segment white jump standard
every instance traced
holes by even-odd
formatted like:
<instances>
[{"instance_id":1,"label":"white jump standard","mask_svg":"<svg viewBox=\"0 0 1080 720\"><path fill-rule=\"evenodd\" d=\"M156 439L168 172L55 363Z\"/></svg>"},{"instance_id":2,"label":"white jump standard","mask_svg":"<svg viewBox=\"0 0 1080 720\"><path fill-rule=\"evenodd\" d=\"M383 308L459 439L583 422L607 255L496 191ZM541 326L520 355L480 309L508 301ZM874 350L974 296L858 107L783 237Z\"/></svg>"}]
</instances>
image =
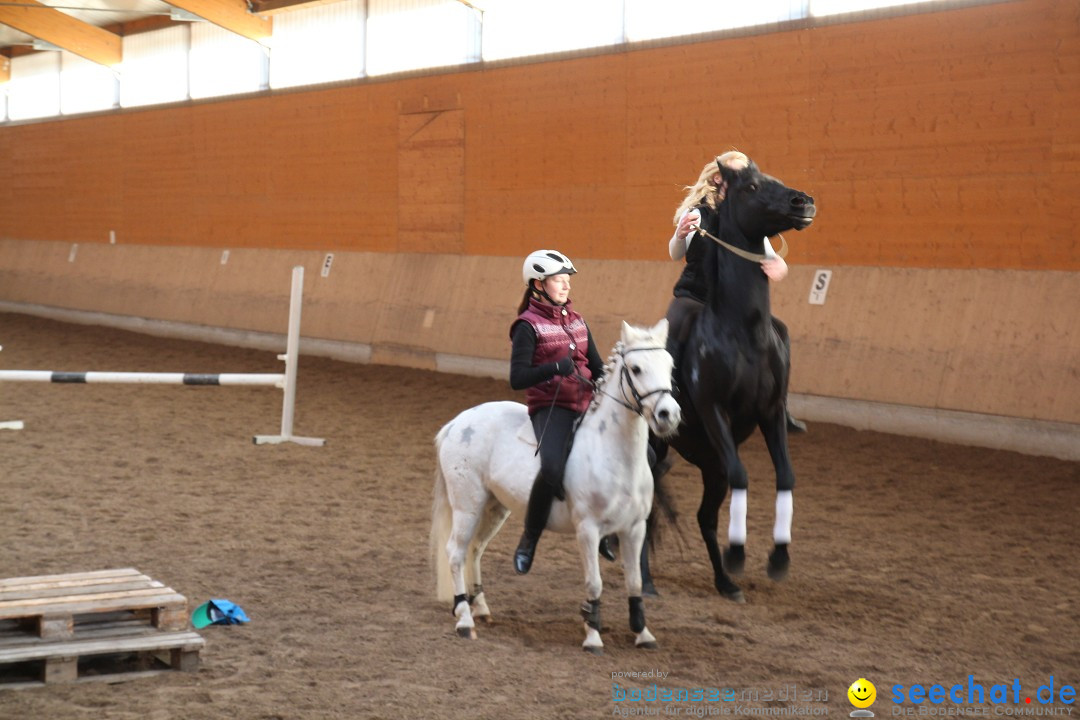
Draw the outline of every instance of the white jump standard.
<instances>
[{"instance_id":1,"label":"white jump standard","mask_svg":"<svg viewBox=\"0 0 1080 720\"><path fill-rule=\"evenodd\" d=\"M17 430L23 429L24 425L22 421L0 421L0 430L4 429ZM0 350L2 350L2 346L0 346Z\"/></svg>"},{"instance_id":2,"label":"white jump standard","mask_svg":"<svg viewBox=\"0 0 1080 720\"><path fill-rule=\"evenodd\" d=\"M40 382L82 384L104 383L117 384L154 384L204 386L274 386L284 391L280 434L272 436L262 435L253 437L254 444L276 444L287 442L310 446L324 446L325 440L321 438L299 437L292 434L294 416L303 280L303 266L293 267L286 354L276 356L285 363L285 373L173 373L89 371L83 372L60 372L44 370L0 370L0 381L21 382ZM21 429L23 423L17 421L0 423L0 428Z\"/></svg>"}]
</instances>

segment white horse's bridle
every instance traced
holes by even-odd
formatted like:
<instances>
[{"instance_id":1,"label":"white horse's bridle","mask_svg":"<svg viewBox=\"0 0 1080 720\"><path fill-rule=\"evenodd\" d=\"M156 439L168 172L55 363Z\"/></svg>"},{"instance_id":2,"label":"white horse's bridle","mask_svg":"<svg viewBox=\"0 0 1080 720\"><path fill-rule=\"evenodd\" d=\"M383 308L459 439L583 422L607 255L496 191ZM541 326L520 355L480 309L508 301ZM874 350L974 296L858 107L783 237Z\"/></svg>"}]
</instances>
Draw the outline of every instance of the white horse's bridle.
<instances>
[{"instance_id":1,"label":"white horse's bridle","mask_svg":"<svg viewBox=\"0 0 1080 720\"><path fill-rule=\"evenodd\" d=\"M634 383L633 378L627 368L626 356L633 352L666 350L666 347L641 347L641 348L619 349L618 354L621 360L619 387L621 398L598 389L597 393L607 396L638 415L644 417L646 407L644 401L651 396L659 394L674 395L671 388L659 388L643 393L637 387ZM627 399L627 386L631 397ZM634 404L630 403L631 398Z\"/></svg>"}]
</instances>

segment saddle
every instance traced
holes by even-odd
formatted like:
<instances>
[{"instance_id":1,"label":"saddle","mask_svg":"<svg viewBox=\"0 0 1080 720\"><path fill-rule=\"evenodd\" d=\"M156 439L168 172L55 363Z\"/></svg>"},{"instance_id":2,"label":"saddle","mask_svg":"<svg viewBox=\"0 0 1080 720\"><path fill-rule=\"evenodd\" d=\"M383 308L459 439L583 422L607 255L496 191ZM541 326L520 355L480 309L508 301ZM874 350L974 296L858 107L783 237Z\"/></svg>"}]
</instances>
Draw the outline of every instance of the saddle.
<instances>
[{"instance_id":1,"label":"saddle","mask_svg":"<svg viewBox=\"0 0 1080 720\"><path fill-rule=\"evenodd\" d=\"M539 445L532 425L531 418L527 418L524 423L521 424L516 435L517 439L525 443L535 451Z\"/></svg>"}]
</instances>

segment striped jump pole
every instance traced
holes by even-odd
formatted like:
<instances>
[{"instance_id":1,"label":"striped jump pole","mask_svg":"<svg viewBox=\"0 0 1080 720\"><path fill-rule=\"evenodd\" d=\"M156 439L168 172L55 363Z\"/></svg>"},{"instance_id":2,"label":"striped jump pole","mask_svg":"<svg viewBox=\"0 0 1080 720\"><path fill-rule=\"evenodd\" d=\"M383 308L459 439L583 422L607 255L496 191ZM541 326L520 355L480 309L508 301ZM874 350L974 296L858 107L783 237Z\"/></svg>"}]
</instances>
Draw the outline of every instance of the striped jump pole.
<instances>
[{"instance_id":1,"label":"striped jump pole","mask_svg":"<svg viewBox=\"0 0 1080 720\"><path fill-rule=\"evenodd\" d=\"M303 266L293 267L286 354L276 356L285 362L285 373L163 373L141 372L64 372L33 370L0 370L0 381L90 384L95 383L126 384L154 384L204 386L272 386L284 390L280 435L254 436L254 444L278 444L286 442L309 446L324 446L325 440L321 438L302 437L293 435L301 310L303 286ZM17 421L17 427L12 423L1 423L0 427L22 428L22 423Z\"/></svg>"}]
</instances>

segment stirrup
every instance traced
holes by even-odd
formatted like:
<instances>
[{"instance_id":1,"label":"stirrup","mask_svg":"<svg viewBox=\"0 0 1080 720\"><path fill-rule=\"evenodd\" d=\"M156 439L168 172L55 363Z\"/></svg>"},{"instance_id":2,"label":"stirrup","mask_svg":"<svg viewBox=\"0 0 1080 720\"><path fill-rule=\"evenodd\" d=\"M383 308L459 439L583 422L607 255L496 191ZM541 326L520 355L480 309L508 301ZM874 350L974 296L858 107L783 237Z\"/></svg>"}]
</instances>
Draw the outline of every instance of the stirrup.
<instances>
[{"instance_id":1,"label":"stirrup","mask_svg":"<svg viewBox=\"0 0 1080 720\"><path fill-rule=\"evenodd\" d=\"M614 536L602 536L599 542L598 551L600 555L609 561L613 562L617 560L617 556L612 547L613 539L616 544L618 539Z\"/></svg>"},{"instance_id":2,"label":"stirrup","mask_svg":"<svg viewBox=\"0 0 1080 720\"><path fill-rule=\"evenodd\" d=\"M797 434L806 433L808 429L806 423L797 419L788 412L786 415L786 423L788 434Z\"/></svg>"}]
</instances>

